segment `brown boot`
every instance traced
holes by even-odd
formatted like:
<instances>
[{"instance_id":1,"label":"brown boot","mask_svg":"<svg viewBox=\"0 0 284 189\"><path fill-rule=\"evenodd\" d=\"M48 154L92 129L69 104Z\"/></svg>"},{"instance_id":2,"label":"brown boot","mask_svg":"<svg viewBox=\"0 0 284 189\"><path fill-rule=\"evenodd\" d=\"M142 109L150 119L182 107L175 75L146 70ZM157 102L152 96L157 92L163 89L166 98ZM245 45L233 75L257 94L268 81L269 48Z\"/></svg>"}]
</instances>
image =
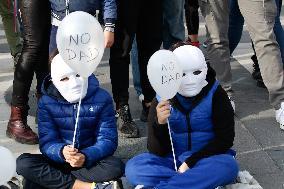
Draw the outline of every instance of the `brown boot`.
<instances>
[{"instance_id":1,"label":"brown boot","mask_svg":"<svg viewBox=\"0 0 284 189\"><path fill-rule=\"evenodd\" d=\"M33 132L31 128L27 125L27 115L28 110L27 108L11 106L11 113L7 128L6 133L7 136L14 139L18 142L26 144L38 144L38 138L37 134Z\"/></svg>"}]
</instances>

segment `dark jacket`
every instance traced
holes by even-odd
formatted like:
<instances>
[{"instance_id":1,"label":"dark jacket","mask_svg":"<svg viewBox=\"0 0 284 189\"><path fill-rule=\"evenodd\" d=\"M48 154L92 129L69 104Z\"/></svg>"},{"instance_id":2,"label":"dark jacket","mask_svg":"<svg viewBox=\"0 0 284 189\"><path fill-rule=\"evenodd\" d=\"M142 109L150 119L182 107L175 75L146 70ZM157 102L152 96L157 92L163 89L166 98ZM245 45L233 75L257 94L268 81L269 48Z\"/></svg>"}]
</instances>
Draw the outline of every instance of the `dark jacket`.
<instances>
[{"instance_id":1,"label":"dark jacket","mask_svg":"<svg viewBox=\"0 0 284 189\"><path fill-rule=\"evenodd\" d=\"M87 12L93 15L96 13L96 10L101 10L103 14L103 17L105 24L108 23L115 24L115 21L117 17L117 10L116 1L114 0L69 0L69 9L70 13L76 11L82 11ZM62 20L66 15L66 0L50 0L52 12L52 15L59 20Z\"/></svg>"},{"instance_id":2,"label":"dark jacket","mask_svg":"<svg viewBox=\"0 0 284 189\"><path fill-rule=\"evenodd\" d=\"M228 153L233 155L234 151L230 150L233 144L235 134L234 129L234 112L229 99L226 93L221 86L216 83L215 76L215 72L209 67L206 79L208 83L197 96L189 98L184 97L180 95L176 95L174 98L170 100L172 107L172 111L169 119L171 130L173 137L173 142L176 149L177 156L184 156L179 158L180 161L186 162L189 167L193 167L200 159L219 154ZM167 125L158 125L156 107L159 101L155 98L150 109L148 121L148 148L149 152L161 156L172 156L171 145Z\"/></svg>"},{"instance_id":3,"label":"dark jacket","mask_svg":"<svg viewBox=\"0 0 284 189\"><path fill-rule=\"evenodd\" d=\"M104 90L100 88L97 80L94 75L89 77L87 93L81 104L80 114L78 124L77 133L75 141L75 147L86 156L85 166L89 167L105 157L112 155L115 151L117 147L117 131L115 119L115 114L111 96ZM65 161L62 152L63 147L66 145L72 144L75 125L76 116L78 108L78 103L69 103L63 98L53 84L49 75L44 81L42 88L43 95L39 102L38 109L38 121L39 139L40 151L50 159L58 163L62 163Z\"/></svg>"}]
</instances>

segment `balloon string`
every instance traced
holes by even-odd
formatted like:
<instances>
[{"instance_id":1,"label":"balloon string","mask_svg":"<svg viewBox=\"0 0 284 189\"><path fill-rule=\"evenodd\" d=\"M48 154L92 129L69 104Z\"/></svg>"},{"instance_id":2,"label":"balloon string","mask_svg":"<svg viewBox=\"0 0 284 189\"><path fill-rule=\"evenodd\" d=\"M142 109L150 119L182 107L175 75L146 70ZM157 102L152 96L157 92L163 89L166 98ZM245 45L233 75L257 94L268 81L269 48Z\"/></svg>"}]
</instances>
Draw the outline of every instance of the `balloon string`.
<instances>
[{"instance_id":1,"label":"balloon string","mask_svg":"<svg viewBox=\"0 0 284 189\"><path fill-rule=\"evenodd\" d=\"M167 119L168 128L170 139L172 151L174 160L174 164L176 172L177 172L177 166L175 152L174 148L173 143L171 132L170 127L169 120Z\"/></svg>"},{"instance_id":2,"label":"balloon string","mask_svg":"<svg viewBox=\"0 0 284 189\"><path fill-rule=\"evenodd\" d=\"M74 132L72 145L74 149L75 145L76 136L77 132L78 122L80 111L82 96L84 85L84 81L81 89L80 100L79 101L77 114L76 119Z\"/></svg>"}]
</instances>

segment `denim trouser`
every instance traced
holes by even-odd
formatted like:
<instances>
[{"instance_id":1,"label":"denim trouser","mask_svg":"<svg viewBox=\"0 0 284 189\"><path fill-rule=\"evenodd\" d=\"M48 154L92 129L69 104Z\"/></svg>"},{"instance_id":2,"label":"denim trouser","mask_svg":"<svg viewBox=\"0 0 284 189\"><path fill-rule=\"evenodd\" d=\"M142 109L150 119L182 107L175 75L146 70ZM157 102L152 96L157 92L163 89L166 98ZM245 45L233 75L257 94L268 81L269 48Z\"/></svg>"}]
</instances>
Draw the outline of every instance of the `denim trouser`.
<instances>
[{"instance_id":1,"label":"denim trouser","mask_svg":"<svg viewBox=\"0 0 284 189\"><path fill-rule=\"evenodd\" d=\"M22 44L20 40L20 32L18 31L14 31L14 25L13 8L13 4L11 0L1 0L0 3L0 15L1 15L5 33L11 53L11 54L14 58L17 54L21 53L22 48Z\"/></svg>"},{"instance_id":2,"label":"denim trouser","mask_svg":"<svg viewBox=\"0 0 284 189\"><path fill-rule=\"evenodd\" d=\"M133 82L134 87L138 96L142 94L142 90L140 80L140 73L138 61L138 52L136 38L134 38L131 51L130 54L132 68Z\"/></svg>"},{"instance_id":3,"label":"denim trouser","mask_svg":"<svg viewBox=\"0 0 284 189\"><path fill-rule=\"evenodd\" d=\"M281 102L284 102L284 78L283 67L280 49L275 36L274 32L275 22L275 18L277 15L277 9L275 4L275 0L238 0L239 9L245 20L252 40L253 41L258 59L260 69L263 79L264 83L269 91L269 97L271 105L276 109L279 109ZM232 28L233 35L238 35L239 30Z\"/></svg>"},{"instance_id":4,"label":"denim trouser","mask_svg":"<svg viewBox=\"0 0 284 189\"><path fill-rule=\"evenodd\" d=\"M241 38L243 29L244 21L244 19L241 13L239 8L238 1L236 0L230 0L230 14L229 31L228 35L229 37L229 41L230 53L232 54L237 46ZM283 60L284 54L284 33L280 20L280 16L282 4L282 0L275 0L277 8L277 15L275 18L274 32L278 43L280 48L282 58Z\"/></svg>"},{"instance_id":5,"label":"denim trouser","mask_svg":"<svg viewBox=\"0 0 284 189\"><path fill-rule=\"evenodd\" d=\"M184 41L185 39L185 29L183 20L184 12L184 0L164 0L163 3L163 46L165 49L169 49L172 45L179 41Z\"/></svg>"}]
</instances>

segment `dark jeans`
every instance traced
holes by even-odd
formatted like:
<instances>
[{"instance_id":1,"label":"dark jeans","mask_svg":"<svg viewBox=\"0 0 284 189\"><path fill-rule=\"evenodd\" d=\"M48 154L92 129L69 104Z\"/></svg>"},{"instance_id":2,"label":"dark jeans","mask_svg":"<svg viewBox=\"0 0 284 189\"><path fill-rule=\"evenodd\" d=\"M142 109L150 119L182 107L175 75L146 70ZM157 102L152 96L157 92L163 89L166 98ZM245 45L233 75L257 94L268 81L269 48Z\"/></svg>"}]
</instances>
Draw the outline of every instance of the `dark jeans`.
<instances>
[{"instance_id":1,"label":"dark jeans","mask_svg":"<svg viewBox=\"0 0 284 189\"><path fill-rule=\"evenodd\" d=\"M188 35L196 35L198 34L199 26L199 16L198 9L199 7L198 0L185 0L185 14L187 29L188 31Z\"/></svg>"},{"instance_id":2,"label":"dark jeans","mask_svg":"<svg viewBox=\"0 0 284 189\"><path fill-rule=\"evenodd\" d=\"M49 72L48 69L48 50L50 31L51 22L50 9L50 5L48 0L22 0L21 5L21 9L24 32L23 36L24 40L23 46L22 53L16 66L14 76L13 88L12 105L15 106L27 106L28 96L33 78L34 72L36 73L37 83L37 93L41 93L41 85L44 79Z\"/></svg>"},{"instance_id":3,"label":"dark jeans","mask_svg":"<svg viewBox=\"0 0 284 189\"><path fill-rule=\"evenodd\" d=\"M86 182L94 182L98 183L117 179L121 177L124 173L124 165L122 161L112 156L107 157L99 162L94 166L90 168L81 168L79 169L73 168L68 164L57 164L51 161L42 154L23 154L17 158L17 173L25 178L24 189L71 189L76 179Z\"/></svg>"},{"instance_id":4,"label":"dark jeans","mask_svg":"<svg viewBox=\"0 0 284 189\"><path fill-rule=\"evenodd\" d=\"M118 17L115 29L115 41L110 51L110 75L112 86L112 90L114 101L120 105L128 104L129 95L128 91L129 85L129 74L130 52L135 33L136 37L138 52L138 61L140 73L140 80L143 94L145 98L145 102L151 102L155 95L155 93L149 82L147 75L147 68L148 60L155 51L159 50L162 42L162 4L161 0L120 0L117 5L118 7Z\"/></svg>"}]
</instances>

